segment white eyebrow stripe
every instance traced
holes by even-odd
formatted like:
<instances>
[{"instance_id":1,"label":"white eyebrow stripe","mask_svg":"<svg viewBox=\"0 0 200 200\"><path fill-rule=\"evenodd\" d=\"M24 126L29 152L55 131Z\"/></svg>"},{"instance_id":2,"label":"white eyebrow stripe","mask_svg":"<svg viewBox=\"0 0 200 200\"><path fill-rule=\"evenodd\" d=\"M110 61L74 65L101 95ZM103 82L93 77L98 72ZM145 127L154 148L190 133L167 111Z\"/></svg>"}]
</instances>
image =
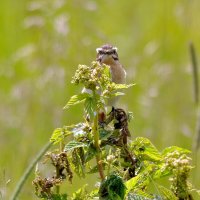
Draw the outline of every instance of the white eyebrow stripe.
<instances>
[{"instance_id":1,"label":"white eyebrow stripe","mask_svg":"<svg viewBox=\"0 0 200 200\"><path fill-rule=\"evenodd\" d=\"M103 50L101 49L103 48L98 48L97 47L96 52L99 53L99 51Z\"/></svg>"},{"instance_id":2,"label":"white eyebrow stripe","mask_svg":"<svg viewBox=\"0 0 200 200\"><path fill-rule=\"evenodd\" d=\"M118 51L118 48L116 47L111 48L114 49L116 51Z\"/></svg>"}]
</instances>

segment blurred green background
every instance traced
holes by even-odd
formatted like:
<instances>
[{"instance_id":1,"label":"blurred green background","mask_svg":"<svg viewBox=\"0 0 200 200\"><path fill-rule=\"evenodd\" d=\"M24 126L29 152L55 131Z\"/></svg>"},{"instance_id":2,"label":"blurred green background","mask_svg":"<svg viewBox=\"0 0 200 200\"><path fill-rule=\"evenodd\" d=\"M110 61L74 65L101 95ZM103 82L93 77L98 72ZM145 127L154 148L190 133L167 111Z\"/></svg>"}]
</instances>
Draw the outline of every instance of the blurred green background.
<instances>
[{"instance_id":1,"label":"blurred green background","mask_svg":"<svg viewBox=\"0 0 200 200\"><path fill-rule=\"evenodd\" d=\"M106 1L78 0L67 1L63 0L2 0L0 7L0 124L1 135L0 144L1 149L0 164L0 198L8 199L22 174L36 154L49 139L55 128L78 122L82 120L81 106L64 112L62 108L70 97L81 89L70 85L71 78L75 71L78 64L90 64L96 57L95 49L105 43L109 43L118 47L121 63L125 66L128 76L128 83L137 83L134 87L128 90L126 96L121 99L121 104L128 110L133 112L134 118L129 126L133 137L142 136L148 137L160 150L168 146L173 145L191 149L195 139L196 114L197 110L193 96L193 84L191 64L188 47L190 40L194 43L198 59L200 50L200 15L199 10L200 0L154 0L150 1L133 0L129 1L113 0ZM27 181L19 199L36 199L31 182L33 177ZM200 177L199 173L200 167L198 161L194 161L195 168L191 177L191 182L200 189ZM198 157L197 153L194 157Z\"/></svg>"}]
</instances>

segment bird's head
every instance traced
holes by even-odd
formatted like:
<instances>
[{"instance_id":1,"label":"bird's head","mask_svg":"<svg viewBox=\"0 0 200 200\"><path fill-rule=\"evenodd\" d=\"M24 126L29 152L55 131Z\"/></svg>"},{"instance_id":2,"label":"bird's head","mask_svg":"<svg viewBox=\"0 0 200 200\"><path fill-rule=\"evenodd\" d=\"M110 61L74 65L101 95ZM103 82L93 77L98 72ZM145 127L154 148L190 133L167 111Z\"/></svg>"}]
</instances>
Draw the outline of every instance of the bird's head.
<instances>
[{"instance_id":1,"label":"bird's head","mask_svg":"<svg viewBox=\"0 0 200 200\"><path fill-rule=\"evenodd\" d=\"M114 63L119 60L117 52L117 48L112 46L112 45L107 44L105 45L104 45L96 49L97 53L97 61L101 62L99 63L109 64Z\"/></svg>"}]
</instances>

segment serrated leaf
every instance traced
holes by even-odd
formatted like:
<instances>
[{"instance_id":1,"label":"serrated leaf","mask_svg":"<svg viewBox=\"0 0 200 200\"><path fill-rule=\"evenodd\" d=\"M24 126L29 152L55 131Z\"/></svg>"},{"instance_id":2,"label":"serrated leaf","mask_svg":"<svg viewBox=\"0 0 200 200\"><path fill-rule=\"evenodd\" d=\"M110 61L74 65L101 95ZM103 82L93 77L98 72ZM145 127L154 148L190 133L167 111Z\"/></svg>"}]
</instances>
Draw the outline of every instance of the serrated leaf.
<instances>
[{"instance_id":1,"label":"serrated leaf","mask_svg":"<svg viewBox=\"0 0 200 200\"><path fill-rule=\"evenodd\" d=\"M97 165L95 166L88 171L87 173L90 174L97 173L98 171L98 166Z\"/></svg>"},{"instance_id":2,"label":"serrated leaf","mask_svg":"<svg viewBox=\"0 0 200 200\"><path fill-rule=\"evenodd\" d=\"M99 191L99 199L102 200L124 200L126 187L125 186L121 177L115 174L112 174L106 178L101 184Z\"/></svg>"},{"instance_id":3,"label":"serrated leaf","mask_svg":"<svg viewBox=\"0 0 200 200\"><path fill-rule=\"evenodd\" d=\"M86 189L87 185L86 183L84 186L83 186L75 192L73 194L71 200L82 200L86 199L87 193Z\"/></svg>"},{"instance_id":4,"label":"serrated leaf","mask_svg":"<svg viewBox=\"0 0 200 200\"><path fill-rule=\"evenodd\" d=\"M125 185L127 189L127 193L129 193L135 186L138 182L140 178L140 177L138 174L137 176L132 178L125 182Z\"/></svg>"},{"instance_id":5,"label":"serrated leaf","mask_svg":"<svg viewBox=\"0 0 200 200\"><path fill-rule=\"evenodd\" d=\"M68 127L62 127L64 128L59 128L55 129L50 139L51 142L53 142L53 144L56 144L60 142L68 135L72 134L73 133L66 128Z\"/></svg>"},{"instance_id":6,"label":"serrated leaf","mask_svg":"<svg viewBox=\"0 0 200 200\"><path fill-rule=\"evenodd\" d=\"M127 190L127 194L132 190L134 191L135 188L139 189L146 188L153 179L152 178L153 174L155 171L157 167L157 165L155 164L150 164L142 170L138 175L132 178L125 182L125 183Z\"/></svg>"},{"instance_id":7,"label":"serrated leaf","mask_svg":"<svg viewBox=\"0 0 200 200\"><path fill-rule=\"evenodd\" d=\"M95 98L90 97L86 99L84 104L84 108L87 115L88 113L91 118L94 114L96 105L94 99Z\"/></svg>"},{"instance_id":8,"label":"serrated leaf","mask_svg":"<svg viewBox=\"0 0 200 200\"><path fill-rule=\"evenodd\" d=\"M87 162L91 160L93 157L94 159L94 155L95 156L97 152L93 144L94 143L90 144L89 143L89 147L85 154L85 162Z\"/></svg>"},{"instance_id":9,"label":"serrated leaf","mask_svg":"<svg viewBox=\"0 0 200 200\"><path fill-rule=\"evenodd\" d=\"M141 174L143 173L141 173L135 177L132 178L126 182L125 181L125 185L127 189L127 193L131 192L130 191L135 189L136 188L142 188L144 185L144 187L148 185L150 181L149 179L150 179L149 175L145 173Z\"/></svg>"},{"instance_id":10,"label":"serrated leaf","mask_svg":"<svg viewBox=\"0 0 200 200\"><path fill-rule=\"evenodd\" d=\"M90 96L90 94L88 93L80 93L82 94L74 95L73 95L64 107L64 109L68 109L69 107L83 102L86 98Z\"/></svg>"},{"instance_id":11,"label":"serrated leaf","mask_svg":"<svg viewBox=\"0 0 200 200\"><path fill-rule=\"evenodd\" d=\"M156 196L155 194L152 200L164 200L161 196L156 194Z\"/></svg>"},{"instance_id":12,"label":"serrated leaf","mask_svg":"<svg viewBox=\"0 0 200 200\"><path fill-rule=\"evenodd\" d=\"M74 170L79 177L85 177L85 164L84 155L84 151L82 147L81 147L74 149L72 152L72 162L74 166Z\"/></svg>"},{"instance_id":13,"label":"serrated leaf","mask_svg":"<svg viewBox=\"0 0 200 200\"><path fill-rule=\"evenodd\" d=\"M140 195L136 194L129 194L128 196L128 200L151 200L149 199L148 199Z\"/></svg>"},{"instance_id":14,"label":"serrated leaf","mask_svg":"<svg viewBox=\"0 0 200 200\"><path fill-rule=\"evenodd\" d=\"M69 143L65 145L64 150L65 152L70 151L74 149L82 147L86 147L87 145L85 143L74 141L70 141Z\"/></svg>"},{"instance_id":15,"label":"serrated leaf","mask_svg":"<svg viewBox=\"0 0 200 200\"><path fill-rule=\"evenodd\" d=\"M67 196L69 195L66 194L52 194L51 199L54 200L67 200Z\"/></svg>"},{"instance_id":16,"label":"serrated leaf","mask_svg":"<svg viewBox=\"0 0 200 200\"><path fill-rule=\"evenodd\" d=\"M140 160L145 160L156 161L160 161L161 159L161 155L160 153L152 143L147 138L140 137L136 138L132 143L131 146L132 146L131 148L134 152L136 155L136 156L140 158Z\"/></svg>"},{"instance_id":17,"label":"serrated leaf","mask_svg":"<svg viewBox=\"0 0 200 200\"><path fill-rule=\"evenodd\" d=\"M136 84L115 84L114 87L116 90L119 89L126 89L135 85Z\"/></svg>"},{"instance_id":18,"label":"serrated leaf","mask_svg":"<svg viewBox=\"0 0 200 200\"><path fill-rule=\"evenodd\" d=\"M178 200L178 199L171 190L168 189L163 186L157 184L158 187L157 188L159 189L159 193L161 193L161 194L163 198L163 199L168 200Z\"/></svg>"},{"instance_id":19,"label":"serrated leaf","mask_svg":"<svg viewBox=\"0 0 200 200\"><path fill-rule=\"evenodd\" d=\"M50 139L50 141L54 143L55 144L56 144L63 140L64 136L64 132L62 128L58 128L54 130L52 135Z\"/></svg>"},{"instance_id":20,"label":"serrated leaf","mask_svg":"<svg viewBox=\"0 0 200 200\"><path fill-rule=\"evenodd\" d=\"M112 95L115 96L122 96L126 94L122 92L121 92L116 92Z\"/></svg>"},{"instance_id":21,"label":"serrated leaf","mask_svg":"<svg viewBox=\"0 0 200 200\"><path fill-rule=\"evenodd\" d=\"M96 199L97 200L98 198L98 189L96 188L92 190L89 195L90 199L89 197L88 200L95 200Z\"/></svg>"},{"instance_id":22,"label":"serrated leaf","mask_svg":"<svg viewBox=\"0 0 200 200\"><path fill-rule=\"evenodd\" d=\"M74 135L74 137L77 137L75 138L80 137L83 135L86 135L89 130L88 131L89 128L86 123L79 123L75 125L71 128L71 131Z\"/></svg>"},{"instance_id":23,"label":"serrated leaf","mask_svg":"<svg viewBox=\"0 0 200 200\"><path fill-rule=\"evenodd\" d=\"M153 173L153 177L152 177L155 181L155 179L159 179L163 177L165 177L171 175L172 172L167 169L169 168L163 167L163 169L161 164L159 167L159 169L158 169Z\"/></svg>"},{"instance_id":24,"label":"serrated leaf","mask_svg":"<svg viewBox=\"0 0 200 200\"><path fill-rule=\"evenodd\" d=\"M143 192L145 191L139 190L138 191L134 191L134 193L129 193L128 196L128 200L152 200L153 196L152 198L152 195L148 195L150 194Z\"/></svg>"},{"instance_id":25,"label":"serrated leaf","mask_svg":"<svg viewBox=\"0 0 200 200\"><path fill-rule=\"evenodd\" d=\"M191 153L191 151L187 149L181 148L176 146L173 146L165 148L162 152L162 156L166 156L168 153L172 153L176 151L177 151L182 154L187 154Z\"/></svg>"},{"instance_id":26,"label":"serrated leaf","mask_svg":"<svg viewBox=\"0 0 200 200\"><path fill-rule=\"evenodd\" d=\"M109 130L105 130L104 128L100 128L99 130L99 134L100 140L107 139L113 132Z\"/></svg>"},{"instance_id":27,"label":"serrated leaf","mask_svg":"<svg viewBox=\"0 0 200 200\"><path fill-rule=\"evenodd\" d=\"M153 197L153 196L147 193L142 190L136 190L135 193L147 199L152 199Z\"/></svg>"}]
</instances>

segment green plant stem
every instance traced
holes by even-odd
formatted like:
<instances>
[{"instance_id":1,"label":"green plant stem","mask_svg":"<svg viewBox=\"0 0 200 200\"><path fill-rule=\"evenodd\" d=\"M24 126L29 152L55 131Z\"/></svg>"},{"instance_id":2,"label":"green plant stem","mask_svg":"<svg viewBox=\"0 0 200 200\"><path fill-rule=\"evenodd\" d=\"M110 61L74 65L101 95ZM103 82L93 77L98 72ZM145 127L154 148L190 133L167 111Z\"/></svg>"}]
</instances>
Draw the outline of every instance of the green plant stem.
<instances>
[{"instance_id":1,"label":"green plant stem","mask_svg":"<svg viewBox=\"0 0 200 200\"><path fill-rule=\"evenodd\" d=\"M200 116L199 99L199 83L198 70L198 66L196 52L194 46L192 42L190 42L189 47L189 51L191 60L193 76L193 80L194 96L195 102L198 107L197 108L197 114L196 131L196 136L194 140L193 148L196 152L199 149L200 145Z\"/></svg>"},{"instance_id":2,"label":"green plant stem","mask_svg":"<svg viewBox=\"0 0 200 200\"><path fill-rule=\"evenodd\" d=\"M55 189L56 189L56 194L60 194L60 186L58 184Z\"/></svg>"},{"instance_id":3,"label":"green plant stem","mask_svg":"<svg viewBox=\"0 0 200 200\"><path fill-rule=\"evenodd\" d=\"M192 42L190 42L189 47L190 54L192 66L193 77L193 81L194 95L194 99L196 104L198 105L199 101L199 86L198 71L198 67L196 53L194 46Z\"/></svg>"},{"instance_id":4,"label":"green plant stem","mask_svg":"<svg viewBox=\"0 0 200 200\"><path fill-rule=\"evenodd\" d=\"M26 180L27 180L31 173L33 169L37 163L50 147L51 147L52 143L50 142L48 142L41 150L36 156L35 158L26 170L16 186L13 194L10 199L11 200L16 200L20 192L24 185Z\"/></svg>"},{"instance_id":5,"label":"green plant stem","mask_svg":"<svg viewBox=\"0 0 200 200\"><path fill-rule=\"evenodd\" d=\"M59 148L61 154L62 151L63 153L64 147L65 146L63 141L61 141L60 144L60 150Z\"/></svg>"},{"instance_id":6,"label":"green plant stem","mask_svg":"<svg viewBox=\"0 0 200 200\"><path fill-rule=\"evenodd\" d=\"M107 176L109 176L110 172L111 165L110 160L107 167Z\"/></svg>"},{"instance_id":7,"label":"green plant stem","mask_svg":"<svg viewBox=\"0 0 200 200\"><path fill-rule=\"evenodd\" d=\"M96 157L96 159L99 172L99 173L101 180L104 180L105 176L104 176L102 163L101 158L101 152L99 142L99 138L98 123L98 112L96 112L94 118L93 124L93 128L94 144L97 152Z\"/></svg>"}]
</instances>

